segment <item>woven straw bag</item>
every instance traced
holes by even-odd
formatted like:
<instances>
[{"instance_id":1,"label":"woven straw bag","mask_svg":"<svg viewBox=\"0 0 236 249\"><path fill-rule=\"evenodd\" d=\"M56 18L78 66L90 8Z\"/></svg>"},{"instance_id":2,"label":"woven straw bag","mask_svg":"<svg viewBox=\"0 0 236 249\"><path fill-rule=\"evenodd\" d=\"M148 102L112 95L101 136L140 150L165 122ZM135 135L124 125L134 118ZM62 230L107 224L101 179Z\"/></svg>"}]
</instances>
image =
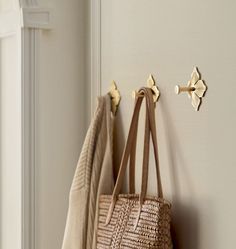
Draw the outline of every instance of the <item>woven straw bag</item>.
<instances>
[{"instance_id":1,"label":"woven straw bag","mask_svg":"<svg viewBox=\"0 0 236 249\"><path fill-rule=\"evenodd\" d=\"M158 158L158 154L155 119L154 104L150 88L142 88L138 91L143 95L146 100L146 116L144 142L141 191L141 194L135 194L134 180L135 176L135 156L139 114L141 105L143 98L137 98L126 144L123 154L117 180L112 195L101 195L99 203L99 212L97 234L97 249L110 249L125 248L129 249L146 248L171 249L172 245L170 230L170 203L163 199L163 195L161 181ZM147 189L148 173L150 135L153 142L156 170L158 192L158 196L146 196ZM129 194L119 194L126 171L128 160L130 164L129 177Z\"/></svg>"}]
</instances>

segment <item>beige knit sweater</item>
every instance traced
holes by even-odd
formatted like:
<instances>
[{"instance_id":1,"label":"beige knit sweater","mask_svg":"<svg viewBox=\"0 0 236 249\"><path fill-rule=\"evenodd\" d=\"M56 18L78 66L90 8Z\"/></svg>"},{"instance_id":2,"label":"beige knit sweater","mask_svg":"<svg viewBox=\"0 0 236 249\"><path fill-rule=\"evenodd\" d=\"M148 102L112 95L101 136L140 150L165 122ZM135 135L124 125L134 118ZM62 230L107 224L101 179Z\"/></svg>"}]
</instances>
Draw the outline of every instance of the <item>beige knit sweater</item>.
<instances>
[{"instance_id":1,"label":"beige knit sweater","mask_svg":"<svg viewBox=\"0 0 236 249\"><path fill-rule=\"evenodd\" d=\"M98 98L98 103L96 111L87 133L74 176L70 192L69 201L69 206L65 231L62 249L96 249L96 238L98 199L100 194L111 194L114 186L112 154L113 140L113 130L114 118L111 110L110 95L106 95Z\"/></svg>"}]
</instances>

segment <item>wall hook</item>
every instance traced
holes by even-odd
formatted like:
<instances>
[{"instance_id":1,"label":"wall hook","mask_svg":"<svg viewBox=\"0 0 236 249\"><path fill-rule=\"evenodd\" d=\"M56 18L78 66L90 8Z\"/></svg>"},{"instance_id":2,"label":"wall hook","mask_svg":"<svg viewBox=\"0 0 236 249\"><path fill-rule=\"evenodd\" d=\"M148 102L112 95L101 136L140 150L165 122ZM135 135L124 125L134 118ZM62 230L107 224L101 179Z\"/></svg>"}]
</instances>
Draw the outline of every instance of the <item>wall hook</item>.
<instances>
[{"instance_id":1,"label":"wall hook","mask_svg":"<svg viewBox=\"0 0 236 249\"><path fill-rule=\"evenodd\" d=\"M153 100L155 104L157 102L160 95L160 92L157 86L156 85L154 78L151 74L149 77L150 78L148 78L146 83L148 87L152 89L153 95ZM142 97L143 97L143 94L142 93L138 93L137 89L136 91L135 89L132 93L133 98Z\"/></svg>"},{"instance_id":2,"label":"wall hook","mask_svg":"<svg viewBox=\"0 0 236 249\"><path fill-rule=\"evenodd\" d=\"M110 89L109 94L111 98L111 109L114 115L116 114L121 98L121 96L116 84L115 81L112 81Z\"/></svg>"},{"instance_id":3,"label":"wall hook","mask_svg":"<svg viewBox=\"0 0 236 249\"><path fill-rule=\"evenodd\" d=\"M175 90L176 94L179 94L183 92L187 92L189 97L192 101L191 100L192 105L196 111L198 111L202 101L202 97L203 97L207 89L207 87L204 82L201 78L199 73L197 67L195 67L191 75L191 78L188 82L187 86L181 86L177 85L175 86Z\"/></svg>"}]
</instances>

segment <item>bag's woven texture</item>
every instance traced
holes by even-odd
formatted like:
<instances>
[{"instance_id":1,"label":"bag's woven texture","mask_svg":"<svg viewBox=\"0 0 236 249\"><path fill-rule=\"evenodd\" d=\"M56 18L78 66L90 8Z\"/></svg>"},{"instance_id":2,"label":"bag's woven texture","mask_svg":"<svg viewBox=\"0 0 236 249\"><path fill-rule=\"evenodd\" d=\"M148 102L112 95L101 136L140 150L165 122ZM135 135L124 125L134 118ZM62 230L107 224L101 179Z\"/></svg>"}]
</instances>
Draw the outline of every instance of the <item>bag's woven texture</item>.
<instances>
[{"instance_id":1,"label":"bag's woven texture","mask_svg":"<svg viewBox=\"0 0 236 249\"><path fill-rule=\"evenodd\" d=\"M111 196L104 196L106 195L100 197L99 212L99 218L97 240L97 249L133 248L171 249L172 245L170 233L170 204L162 199L147 197L143 203L137 227L135 228L135 224L139 210L139 195L119 195L110 221L108 225L105 225L107 215L111 200Z\"/></svg>"},{"instance_id":2,"label":"bag's woven texture","mask_svg":"<svg viewBox=\"0 0 236 249\"><path fill-rule=\"evenodd\" d=\"M138 121L141 106L143 98L137 99L135 106L133 115L127 140L123 154L117 180L112 195L101 195L99 202L99 216L97 234L97 249L172 249L172 243L170 231L170 204L163 197L159 165L157 141L155 118L154 106L151 89L147 88L141 88L140 93L146 98L146 113L144 143L142 172L141 193L135 195L135 151L137 139ZM154 197L147 196L147 189L149 162L150 142L150 137L152 138L156 168L157 186L158 195ZM129 194L119 194L125 177L128 160L130 164L129 181Z\"/></svg>"}]
</instances>

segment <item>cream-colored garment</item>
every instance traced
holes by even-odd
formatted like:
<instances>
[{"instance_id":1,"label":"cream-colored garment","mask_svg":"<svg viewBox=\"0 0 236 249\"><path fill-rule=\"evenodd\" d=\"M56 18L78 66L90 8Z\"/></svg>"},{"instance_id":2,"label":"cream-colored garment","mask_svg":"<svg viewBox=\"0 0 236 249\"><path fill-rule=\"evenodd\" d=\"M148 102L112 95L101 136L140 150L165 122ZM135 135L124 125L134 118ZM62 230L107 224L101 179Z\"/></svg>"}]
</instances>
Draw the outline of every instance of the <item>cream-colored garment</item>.
<instances>
[{"instance_id":1,"label":"cream-colored garment","mask_svg":"<svg viewBox=\"0 0 236 249\"><path fill-rule=\"evenodd\" d=\"M71 188L69 199L69 206L65 231L62 249L89 249L96 248L96 241L97 213L98 199L100 194L111 194L114 186L112 154L113 142L113 130L114 118L111 110L110 95L106 95L98 98L98 103L96 111L87 133L77 166Z\"/></svg>"}]
</instances>

